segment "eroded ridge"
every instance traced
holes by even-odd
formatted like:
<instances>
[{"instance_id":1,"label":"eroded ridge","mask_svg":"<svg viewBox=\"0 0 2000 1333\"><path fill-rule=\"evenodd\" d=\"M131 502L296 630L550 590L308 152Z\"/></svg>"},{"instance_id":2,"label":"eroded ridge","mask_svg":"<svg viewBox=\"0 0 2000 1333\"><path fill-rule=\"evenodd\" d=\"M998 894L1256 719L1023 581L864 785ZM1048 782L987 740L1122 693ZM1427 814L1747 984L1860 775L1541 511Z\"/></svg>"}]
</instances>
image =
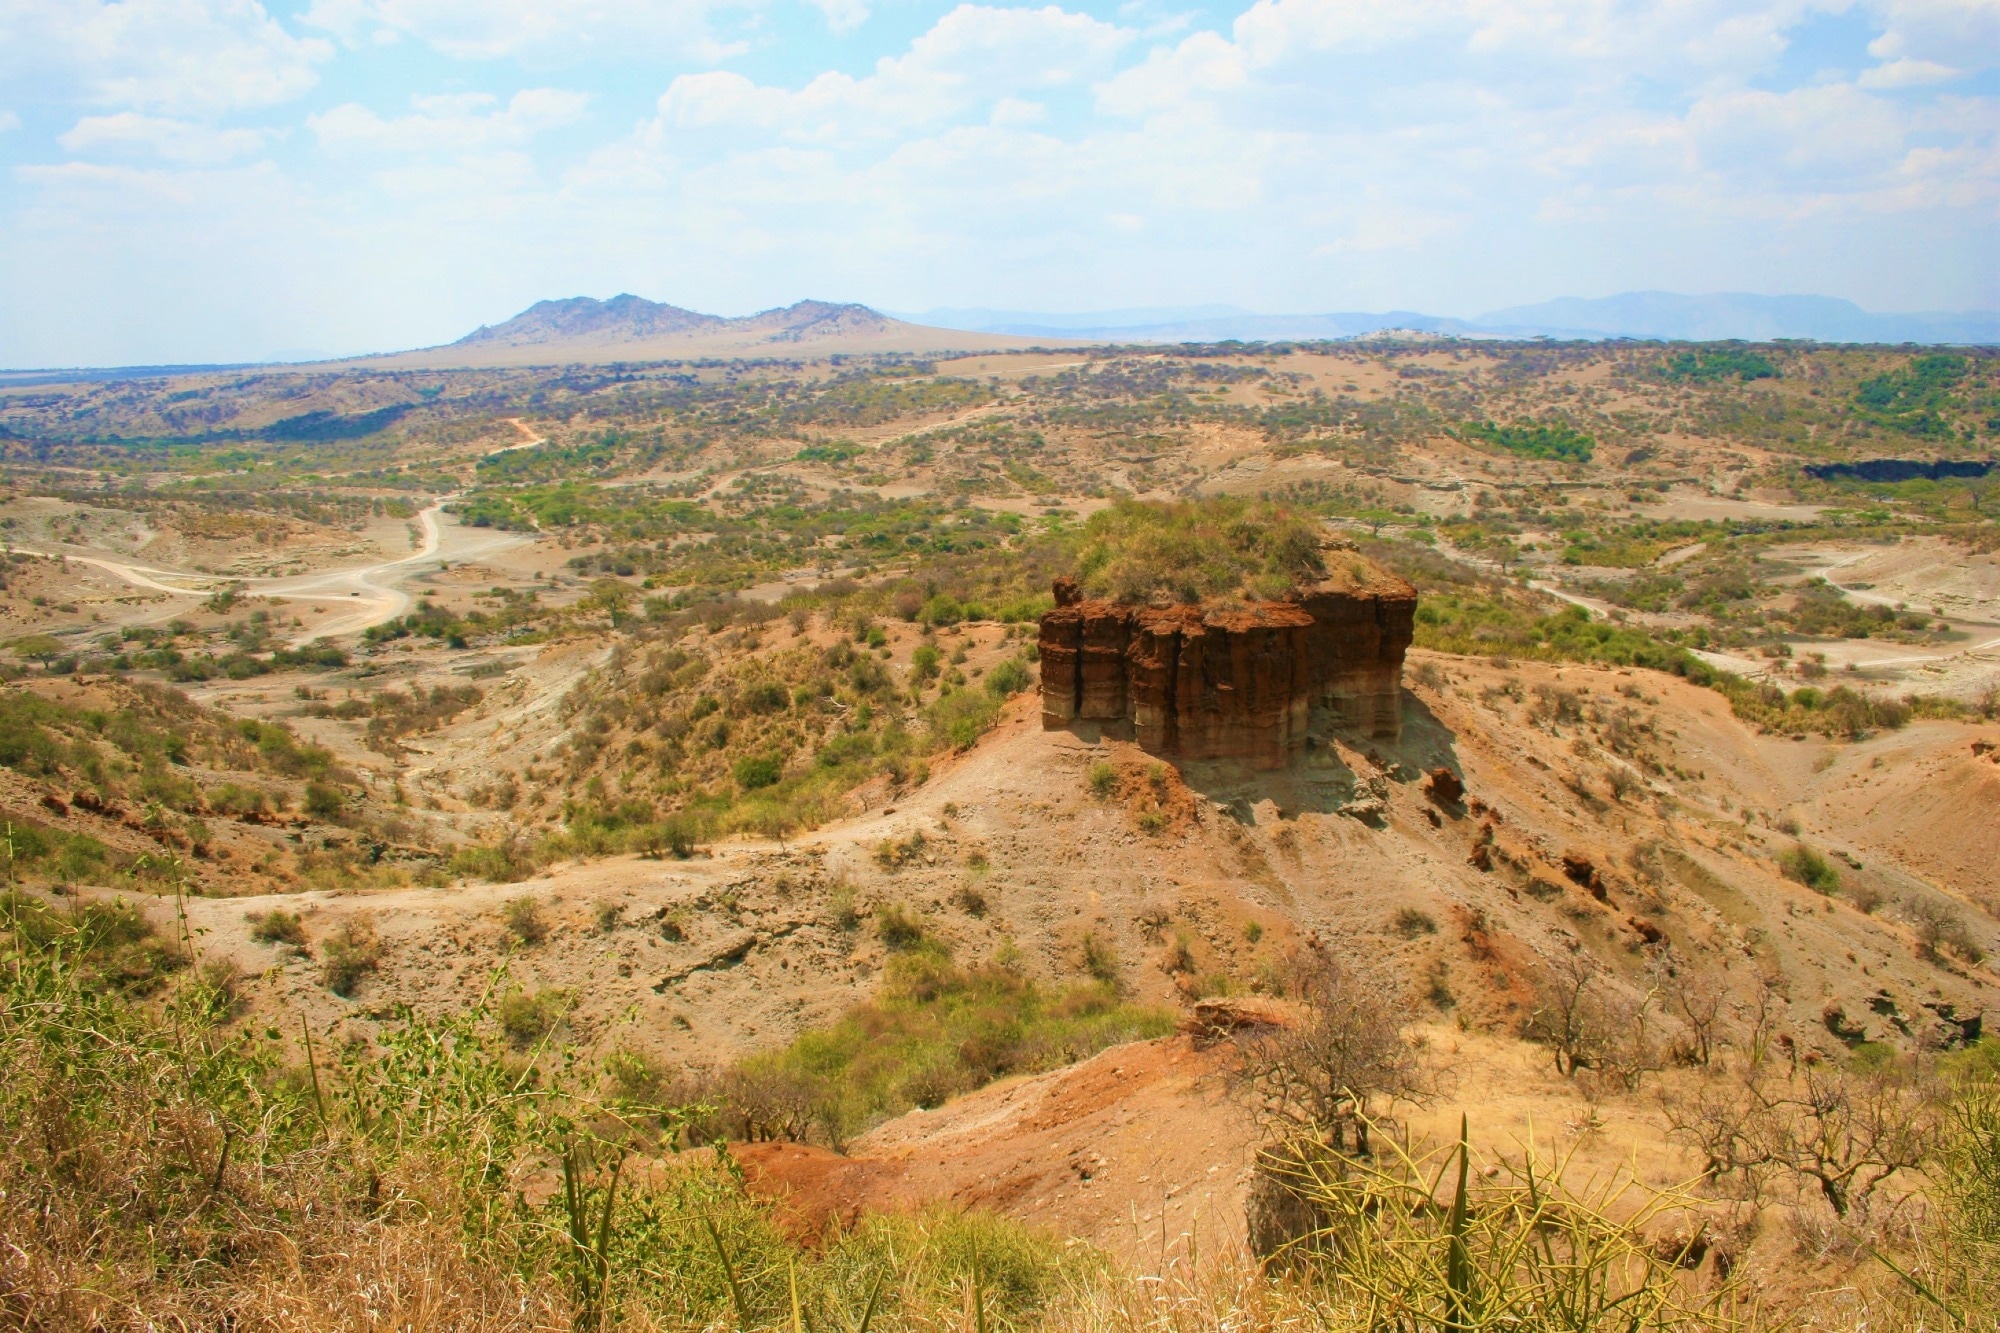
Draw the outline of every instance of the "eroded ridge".
<instances>
[{"instance_id":1,"label":"eroded ridge","mask_svg":"<svg viewBox=\"0 0 2000 1333\"><path fill-rule=\"evenodd\" d=\"M1386 739L1399 735L1401 670L1412 637L1417 596L1414 586L1358 559L1348 568L1288 599L1227 607L1190 604L1155 606L1085 599L1074 579L1055 580L1056 607L1041 619L1039 642L1044 727L1055 728L1092 721L1126 733L1148 751L1193 759L1238 759L1257 767L1280 768L1305 738L1314 706L1334 708L1341 726Z\"/></svg>"}]
</instances>

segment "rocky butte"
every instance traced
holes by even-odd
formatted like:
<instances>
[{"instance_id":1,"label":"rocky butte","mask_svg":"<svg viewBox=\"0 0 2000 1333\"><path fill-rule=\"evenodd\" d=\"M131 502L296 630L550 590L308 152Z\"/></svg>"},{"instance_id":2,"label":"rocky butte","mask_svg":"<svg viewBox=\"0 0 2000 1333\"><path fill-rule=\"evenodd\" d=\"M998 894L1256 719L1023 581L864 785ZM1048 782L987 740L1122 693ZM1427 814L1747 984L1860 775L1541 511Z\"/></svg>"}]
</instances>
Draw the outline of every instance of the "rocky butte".
<instances>
[{"instance_id":1,"label":"rocky butte","mask_svg":"<svg viewBox=\"0 0 2000 1333\"><path fill-rule=\"evenodd\" d=\"M1192 759L1234 759L1259 768L1282 768L1305 738L1314 707L1331 708L1342 727L1385 739L1399 735L1401 670L1413 633L1417 593L1413 586L1356 555L1329 560L1335 568L1325 580L1277 601L1222 605L1148 605L1084 599L1074 579L1055 580L1056 607L1041 618L1039 638L1043 723L1049 729L1094 722L1154 753Z\"/></svg>"}]
</instances>

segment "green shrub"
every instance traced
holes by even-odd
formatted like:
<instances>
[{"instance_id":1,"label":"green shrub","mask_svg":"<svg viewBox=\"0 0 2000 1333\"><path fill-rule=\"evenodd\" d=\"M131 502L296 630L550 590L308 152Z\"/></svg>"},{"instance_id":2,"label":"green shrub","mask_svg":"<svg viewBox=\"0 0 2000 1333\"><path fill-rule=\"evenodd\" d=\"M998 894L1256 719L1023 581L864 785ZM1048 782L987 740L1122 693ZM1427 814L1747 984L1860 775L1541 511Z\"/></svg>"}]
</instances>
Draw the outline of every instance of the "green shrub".
<instances>
[{"instance_id":1,"label":"green shrub","mask_svg":"<svg viewBox=\"0 0 2000 1333\"><path fill-rule=\"evenodd\" d=\"M1113 795L1117 786L1118 776L1115 767L1106 761L1097 761L1090 766L1086 775L1087 782L1093 794L1100 799L1107 799Z\"/></svg>"},{"instance_id":2,"label":"green shrub","mask_svg":"<svg viewBox=\"0 0 2000 1333\"><path fill-rule=\"evenodd\" d=\"M119 899L73 900L73 909L58 913L41 901L16 890L0 895L0 920L17 944L66 955L77 967L76 981L91 988L134 997L153 995L170 975L184 967L188 960L174 942L161 938L147 917L131 903Z\"/></svg>"},{"instance_id":3,"label":"green shrub","mask_svg":"<svg viewBox=\"0 0 2000 1333\"><path fill-rule=\"evenodd\" d=\"M999 716L999 700L988 690L954 689L948 687L924 712L933 733L940 742L956 750L972 746L994 723Z\"/></svg>"},{"instance_id":4,"label":"green shrub","mask_svg":"<svg viewBox=\"0 0 2000 1333\"><path fill-rule=\"evenodd\" d=\"M1271 502L1221 497L1171 504L1123 500L1093 515L1085 524L1077 559L1078 578L1093 595L1135 602L1163 600L1186 602L1235 595L1270 599L1323 575L1320 526L1311 516Z\"/></svg>"},{"instance_id":5,"label":"green shrub","mask_svg":"<svg viewBox=\"0 0 2000 1333\"><path fill-rule=\"evenodd\" d=\"M933 945L892 955L879 997L852 1009L833 1025L805 1032L782 1050L752 1057L737 1068L747 1077L783 1080L792 1098L812 1107L805 1119L836 1143L882 1116L902 1113L926 1098L938 1100L1006 1075L1058 1067L1118 1043L1164 1035L1173 1029L1173 1016L1167 1011L1122 1003L1112 984L1094 980L1051 991L1006 964L960 968L941 947Z\"/></svg>"},{"instance_id":6,"label":"green shrub","mask_svg":"<svg viewBox=\"0 0 2000 1333\"><path fill-rule=\"evenodd\" d=\"M1779 854L1778 864L1783 875L1822 894L1833 894L1839 890L1841 881L1839 873L1832 864L1816 851L1802 843Z\"/></svg>"},{"instance_id":7,"label":"green shrub","mask_svg":"<svg viewBox=\"0 0 2000 1333\"><path fill-rule=\"evenodd\" d=\"M745 756L733 765L733 775L738 786L747 792L772 786L780 781L782 774L782 762L773 755Z\"/></svg>"},{"instance_id":8,"label":"green shrub","mask_svg":"<svg viewBox=\"0 0 2000 1333\"><path fill-rule=\"evenodd\" d=\"M680 1088L642 1067L619 1079L615 1061L553 1061L525 1076L515 1036L560 1016L562 1001L521 996L506 1021L480 1007L432 1020L409 1012L383 1024L367 1044L285 1046L223 1036L234 978L211 966L164 1005L129 1003L102 989L82 960L106 943L73 921L13 900L0 922L0 1140L8 1143L4 1203L41 1223L13 1229L18 1259L90 1273L89 1285L14 1283L9 1296L25 1308L75 1312L87 1327L181 1311L190 1327L228 1324L227 1312L283 1300L300 1328L340 1324L353 1282L380 1278L379 1259L423 1264L423 1293L470 1314L451 1326L488 1327L491 1294L502 1293L502 1324L528 1313L536 1327L775 1328L861 1329L871 1308L880 1328L944 1327L969 1309L993 1327L1024 1327L1105 1272L1088 1247L1066 1247L1010 1222L954 1209L871 1217L807 1246L788 1239L772 1206L751 1195L726 1151L681 1155L665 1173L633 1168L677 1142L701 1109L676 1101ZM411 1179L435 1185L421 1210L387 1207L378 1186ZM645 1099L609 1117L595 1094L608 1085ZM540 1171L559 1178L553 1198L528 1194L519 1182ZM403 1301L392 1278L379 1299ZM79 1143L116 1155L79 1157Z\"/></svg>"},{"instance_id":9,"label":"green shrub","mask_svg":"<svg viewBox=\"0 0 2000 1333\"><path fill-rule=\"evenodd\" d=\"M1004 660L993 668L987 675L985 684L988 691L1003 697L1013 696L1034 684L1034 676L1026 662L1017 655Z\"/></svg>"},{"instance_id":10,"label":"green shrub","mask_svg":"<svg viewBox=\"0 0 2000 1333\"><path fill-rule=\"evenodd\" d=\"M534 945L543 941L548 935L548 926L538 900L528 894L509 899L503 907L503 923L508 933L523 945Z\"/></svg>"},{"instance_id":11,"label":"green shrub","mask_svg":"<svg viewBox=\"0 0 2000 1333\"><path fill-rule=\"evenodd\" d=\"M349 918L337 931L321 940L321 972L323 984L335 994L350 999L364 978L379 968L383 950L372 921L364 917Z\"/></svg>"},{"instance_id":12,"label":"green shrub","mask_svg":"<svg viewBox=\"0 0 2000 1333\"><path fill-rule=\"evenodd\" d=\"M511 1044L520 1049L532 1045L552 1033L569 1012L572 1002L568 992L558 989L544 989L531 994L518 990L509 992L499 1003L496 1014L501 1029Z\"/></svg>"},{"instance_id":13,"label":"green shrub","mask_svg":"<svg viewBox=\"0 0 2000 1333\"><path fill-rule=\"evenodd\" d=\"M890 903L876 909L874 915L877 934L886 948L900 952L916 949L925 942L925 930L922 918L900 904Z\"/></svg>"},{"instance_id":14,"label":"green shrub","mask_svg":"<svg viewBox=\"0 0 2000 1333\"><path fill-rule=\"evenodd\" d=\"M521 847L511 844L499 845L483 844L457 849L447 863L447 873L494 883L514 883L527 878L535 868L534 858Z\"/></svg>"},{"instance_id":15,"label":"green shrub","mask_svg":"<svg viewBox=\"0 0 2000 1333\"><path fill-rule=\"evenodd\" d=\"M207 797L210 807L220 813L234 815L256 815L268 813L274 804L268 792L227 781L210 790Z\"/></svg>"},{"instance_id":16,"label":"green shrub","mask_svg":"<svg viewBox=\"0 0 2000 1333\"><path fill-rule=\"evenodd\" d=\"M343 812L345 804L343 795L339 789L319 782L308 782L305 788L303 806L305 813L316 819L327 821L338 819Z\"/></svg>"},{"instance_id":17,"label":"green shrub","mask_svg":"<svg viewBox=\"0 0 2000 1333\"><path fill-rule=\"evenodd\" d=\"M1097 935L1095 931L1085 931L1080 947L1084 970L1098 982L1108 985L1115 985L1120 979L1119 963L1111 943Z\"/></svg>"},{"instance_id":18,"label":"green shrub","mask_svg":"<svg viewBox=\"0 0 2000 1333\"><path fill-rule=\"evenodd\" d=\"M1589 463L1593 455L1594 442L1591 437L1562 423L1520 423L1504 426L1485 422L1466 424L1459 429L1464 438L1480 441L1522 456L1538 459Z\"/></svg>"},{"instance_id":19,"label":"green shrub","mask_svg":"<svg viewBox=\"0 0 2000 1333\"><path fill-rule=\"evenodd\" d=\"M272 910L252 917L251 939L261 943L286 945L301 949L306 947L307 937L302 919L298 914L281 909Z\"/></svg>"}]
</instances>

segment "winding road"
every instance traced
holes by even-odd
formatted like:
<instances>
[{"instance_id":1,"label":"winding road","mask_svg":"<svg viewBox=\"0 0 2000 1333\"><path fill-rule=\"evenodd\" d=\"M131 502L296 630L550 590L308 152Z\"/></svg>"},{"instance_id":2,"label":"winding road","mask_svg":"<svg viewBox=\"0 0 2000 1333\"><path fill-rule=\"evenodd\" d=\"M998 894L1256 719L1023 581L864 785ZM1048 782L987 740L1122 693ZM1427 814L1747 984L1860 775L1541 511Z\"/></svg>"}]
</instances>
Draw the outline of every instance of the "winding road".
<instances>
[{"instance_id":1,"label":"winding road","mask_svg":"<svg viewBox=\"0 0 2000 1333\"><path fill-rule=\"evenodd\" d=\"M419 545L410 555L369 565L275 578L242 578L168 570L94 555L16 547L22 553L53 559L59 558L98 568L138 588L176 596L203 599L227 587L240 587L246 595L280 600L337 603L343 608L290 640L293 645L360 632L405 614L413 599L396 585L431 564L440 563L445 532L441 517L444 504L455 497L447 496L418 513ZM454 553L454 558L522 540L513 534L495 534L480 530L479 538L467 544L472 549ZM469 532L454 525L453 534Z\"/></svg>"}]
</instances>

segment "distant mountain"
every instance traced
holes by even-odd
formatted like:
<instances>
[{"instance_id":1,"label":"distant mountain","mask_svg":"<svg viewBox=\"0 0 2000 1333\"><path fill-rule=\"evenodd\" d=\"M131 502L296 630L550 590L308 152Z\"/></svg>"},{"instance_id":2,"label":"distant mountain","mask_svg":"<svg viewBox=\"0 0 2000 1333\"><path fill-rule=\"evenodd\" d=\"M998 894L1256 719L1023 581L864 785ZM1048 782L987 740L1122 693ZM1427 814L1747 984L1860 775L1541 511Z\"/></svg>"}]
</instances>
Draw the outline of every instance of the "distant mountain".
<instances>
[{"instance_id":1,"label":"distant mountain","mask_svg":"<svg viewBox=\"0 0 2000 1333\"><path fill-rule=\"evenodd\" d=\"M568 341L607 342L632 341L719 327L728 322L721 318L643 299L629 293L602 301L587 297L540 301L500 325L483 326L450 345L460 347L481 345L536 346Z\"/></svg>"},{"instance_id":2,"label":"distant mountain","mask_svg":"<svg viewBox=\"0 0 2000 1333\"><path fill-rule=\"evenodd\" d=\"M1992 312L1875 314L1838 298L1727 293L1699 296L1644 291L1597 299L1570 298L1496 311L1469 320L1404 311L1282 315L1258 314L1230 307L1165 308L1052 314L984 309L936 309L914 317L936 326L1029 337L1137 342L1285 341L1356 338L1394 330L1473 338L1644 339L1691 340L1800 338L1829 342L2000 343L2000 315Z\"/></svg>"},{"instance_id":3,"label":"distant mountain","mask_svg":"<svg viewBox=\"0 0 2000 1333\"><path fill-rule=\"evenodd\" d=\"M1817 296L1767 296L1733 292L1693 296L1664 292L1637 292L1596 299L1570 298L1488 312L1471 322L1482 331L1560 337L1620 337L1689 340L1743 339L1757 341L1790 338L1835 342L2000 343L2000 312L1871 313L1847 300Z\"/></svg>"},{"instance_id":4,"label":"distant mountain","mask_svg":"<svg viewBox=\"0 0 2000 1333\"><path fill-rule=\"evenodd\" d=\"M774 309L738 319L720 321L723 327L763 333L778 341L798 342L831 337L876 336L890 333L902 324L866 306L854 303L837 304L807 299L788 307Z\"/></svg>"},{"instance_id":5,"label":"distant mountain","mask_svg":"<svg viewBox=\"0 0 2000 1333\"><path fill-rule=\"evenodd\" d=\"M870 336L889 332L898 323L863 305L808 300L739 318L724 318L624 294L606 300L581 297L541 301L501 324L481 327L449 347L539 347L557 344L611 345L646 342L679 336L761 335L773 341L799 342L824 337Z\"/></svg>"},{"instance_id":6,"label":"distant mountain","mask_svg":"<svg viewBox=\"0 0 2000 1333\"><path fill-rule=\"evenodd\" d=\"M483 327L448 345L360 359L353 364L398 368L484 367L811 356L877 352L938 353L984 351L1027 345L1023 340L982 332L963 332L906 323L859 304L808 300L742 317L727 318L622 294L604 301L584 296L538 302L505 322Z\"/></svg>"}]
</instances>

